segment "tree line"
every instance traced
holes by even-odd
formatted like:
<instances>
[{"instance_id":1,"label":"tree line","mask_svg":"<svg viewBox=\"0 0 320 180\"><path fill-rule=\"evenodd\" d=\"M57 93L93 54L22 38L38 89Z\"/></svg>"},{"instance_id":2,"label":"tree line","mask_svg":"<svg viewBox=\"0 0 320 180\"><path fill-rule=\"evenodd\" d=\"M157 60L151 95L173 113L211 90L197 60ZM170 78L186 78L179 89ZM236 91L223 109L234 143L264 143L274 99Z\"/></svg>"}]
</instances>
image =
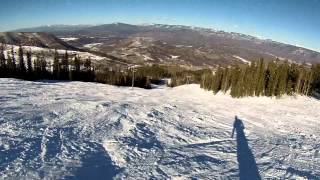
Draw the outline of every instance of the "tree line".
<instances>
[{"instance_id":1,"label":"tree line","mask_svg":"<svg viewBox=\"0 0 320 180\"><path fill-rule=\"evenodd\" d=\"M53 58L53 64L50 63L44 53L32 54L32 51L26 51L26 53L20 45L16 56L13 46L7 51L5 57L5 47L3 44L0 48L0 77L5 78L18 78L28 80L53 79L51 80L69 80L90 81L94 81L94 70L91 65L91 61L89 58L84 61L82 61L78 55L74 55L74 56L71 60L67 51L62 56L58 54L57 50L55 50Z\"/></svg>"},{"instance_id":2,"label":"tree line","mask_svg":"<svg viewBox=\"0 0 320 180\"><path fill-rule=\"evenodd\" d=\"M131 86L133 78L135 87L151 88L151 83L159 83L164 78L170 78L172 82L168 85L172 87L186 84L195 83L200 84L201 88L212 91L216 93L220 91L225 92L230 92L232 97L258 96L275 96L279 97L285 94L290 95L298 94L305 95L312 95L316 93L320 93L320 64L309 66L296 64L278 60L267 63L262 59L252 62L248 65L234 65L226 67L219 67L213 71L209 69L193 70L188 70L179 66L171 66L157 65L136 67L133 73L133 69L115 69L111 70L107 67L94 69L89 57L83 61L79 55L69 54L67 49L64 54L59 54L56 49L53 54L46 55L43 53L38 53L34 54L30 51L25 51L20 45L16 56L13 46L5 53L5 47L3 44L0 48L0 77L11 78L18 78L28 80L36 80L45 79L60 80L83 81L104 83L113 85L124 86ZM48 61L48 56L53 58L52 62Z\"/></svg>"},{"instance_id":3,"label":"tree line","mask_svg":"<svg viewBox=\"0 0 320 180\"><path fill-rule=\"evenodd\" d=\"M225 92L230 91L230 96L238 98L248 96L274 96L279 97L283 95L292 95L296 94L307 95L312 95L320 91L320 65L312 65L312 67L305 65L301 65L278 60L267 63L262 59L258 61L254 61L249 65L237 65L226 67L219 67L214 71L208 71L203 74L201 80L201 87L207 90L213 91L215 93L220 91Z\"/></svg>"},{"instance_id":4,"label":"tree line","mask_svg":"<svg viewBox=\"0 0 320 180\"><path fill-rule=\"evenodd\" d=\"M70 55L67 50L62 56L56 49L53 54L35 53L34 54L30 51L25 51L20 45L17 54L12 45L10 50L5 51L5 45L0 46L0 78L17 78L27 80L40 80L44 79L57 80L83 81L104 83L113 85L124 86L132 86L132 78L134 81L134 87L151 88L151 82L158 81L163 77L170 77L170 74L166 68L157 65L151 66L143 66L135 68L134 79L133 75L132 69L116 69L110 70L108 67L95 69L91 62L90 58L83 60L77 55L72 54ZM51 62L49 61L49 57L51 58Z\"/></svg>"},{"instance_id":5,"label":"tree line","mask_svg":"<svg viewBox=\"0 0 320 180\"><path fill-rule=\"evenodd\" d=\"M136 87L140 87L148 89L151 88L151 84L160 84L164 82L163 79L166 78L175 79L169 85L173 87L174 86L185 84L188 82L186 81L180 81L180 77L187 74L188 71L178 66L173 66L159 65L153 64L155 65L139 66L133 69L120 69L111 71L107 69L109 68L103 69L98 69L96 72L96 81L98 82L115 85L126 86L132 86L132 79L134 79L134 84ZM179 79L175 78L179 76Z\"/></svg>"}]
</instances>

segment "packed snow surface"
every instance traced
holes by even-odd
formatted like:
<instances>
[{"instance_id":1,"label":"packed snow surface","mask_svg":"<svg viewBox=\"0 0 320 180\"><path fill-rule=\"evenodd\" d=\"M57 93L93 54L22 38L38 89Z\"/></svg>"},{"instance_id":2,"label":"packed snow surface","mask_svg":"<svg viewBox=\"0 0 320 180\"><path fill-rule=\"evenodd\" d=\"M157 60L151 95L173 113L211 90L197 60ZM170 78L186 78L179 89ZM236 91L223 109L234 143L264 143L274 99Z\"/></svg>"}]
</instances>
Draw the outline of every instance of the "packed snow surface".
<instances>
[{"instance_id":1,"label":"packed snow surface","mask_svg":"<svg viewBox=\"0 0 320 180\"><path fill-rule=\"evenodd\" d=\"M10 79L0 79L0 179L165 179L187 179L191 178L206 179L251 179L320 179L320 100L300 96L277 99L261 97L234 99L227 95L219 94L215 95L202 89L197 85L187 85L174 88L169 88L160 86L156 89L148 90L136 88L119 87L94 83L45 81L33 82ZM236 126L233 138L231 132Z\"/></svg>"},{"instance_id":2,"label":"packed snow surface","mask_svg":"<svg viewBox=\"0 0 320 180\"><path fill-rule=\"evenodd\" d=\"M102 43L92 43L88 44L85 44L84 47L89 48L94 48L94 47L102 45Z\"/></svg>"},{"instance_id":3,"label":"packed snow surface","mask_svg":"<svg viewBox=\"0 0 320 180\"><path fill-rule=\"evenodd\" d=\"M170 55L172 59L176 59L180 57L181 56Z\"/></svg>"},{"instance_id":4,"label":"packed snow surface","mask_svg":"<svg viewBox=\"0 0 320 180\"><path fill-rule=\"evenodd\" d=\"M68 37L64 38L59 38L65 41L74 41L79 39L80 38L71 37Z\"/></svg>"}]
</instances>

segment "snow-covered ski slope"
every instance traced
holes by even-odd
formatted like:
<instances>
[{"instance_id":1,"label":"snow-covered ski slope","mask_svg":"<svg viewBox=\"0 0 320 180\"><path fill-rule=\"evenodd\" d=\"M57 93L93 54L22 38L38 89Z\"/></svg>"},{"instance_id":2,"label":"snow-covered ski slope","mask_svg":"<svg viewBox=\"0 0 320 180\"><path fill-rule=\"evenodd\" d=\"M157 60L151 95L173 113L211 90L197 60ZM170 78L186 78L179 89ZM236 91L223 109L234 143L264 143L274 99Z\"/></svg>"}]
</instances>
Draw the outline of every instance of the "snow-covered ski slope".
<instances>
[{"instance_id":1,"label":"snow-covered ski slope","mask_svg":"<svg viewBox=\"0 0 320 180\"><path fill-rule=\"evenodd\" d=\"M78 82L57 82L51 81L31 82L12 79L0 79L0 179L164 179L240 179L269 179L320 179L320 100L304 97L287 97L280 99L273 99L264 97L254 98L232 99L229 95L215 94L200 89L198 85L187 85L174 88L161 87L150 90L136 88L118 87L102 84ZM234 138L231 137L234 124L236 128ZM235 124L235 116L239 117Z\"/></svg>"}]
</instances>

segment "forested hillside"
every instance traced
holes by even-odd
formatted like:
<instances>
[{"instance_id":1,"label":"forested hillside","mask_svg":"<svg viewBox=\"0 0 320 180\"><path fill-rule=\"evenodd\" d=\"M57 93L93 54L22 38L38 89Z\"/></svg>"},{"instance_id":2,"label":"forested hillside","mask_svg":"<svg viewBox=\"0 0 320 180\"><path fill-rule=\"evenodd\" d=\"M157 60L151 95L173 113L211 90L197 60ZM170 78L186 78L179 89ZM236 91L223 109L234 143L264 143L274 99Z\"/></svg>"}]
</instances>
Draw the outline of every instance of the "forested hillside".
<instances>
[{"instance_id":1,"label":"forested hillside","mask_svg":"<svg viewBox=\"0 0 320 180\"><path fill-rule=\"evenodd\" d=\"M21 46L16 55L12 46L11 51L4 51L4 46L0 46L0 77L11 77L29 80L49 79L58 80L87 81L104 83L113 85L126 86L130 86L133 84L138 87L151 88L151 83L157 83L164 78L171 78L170 87L194 83L201 84L202 88L212 91L216 93L220 91L225 92L229 92L233 97L256 96L275 96L279 97L286 94L291 95L299 94L304 95L315 95L319 93L320 85L320 65L316 64L311 66L292 63L285 61L276 60L271 62L265 62L262 58L258 61L253 61L249 64L236 65L224 67L219 67L215 69L188 70L180 66L170 66L152 65L129 67L126 69L120 68L118 69L105 67L96 67L92 65L90 58L84 59L77 55L69 55L67 49L63 55L56 52L52 55L53 59L52 65L47 59L47 56L43 54L34 54L30 51L25 52Z\"/></svg>"},{"instance_id":2,"label":"forested hillside","mask_svg":"<svg viewBox=\"0 0 320 180\"><path fill-rule=\"evenodd\" d=\"M293 63L284 62L277 60L266 64L262 58L257 63L253 62L249 65L239 66L219 67L214 73L210 72L203 74L201 82L201 87L208 90L212 90L215 94L220 91L226 92L230 90L230 94L234 97L255 96L281 96L285 94L290 95L298 94L305 95L313 95L320 91L320 65L318 64L311 67L305 65L301 65Z\"/></svg>"}]
</instances>

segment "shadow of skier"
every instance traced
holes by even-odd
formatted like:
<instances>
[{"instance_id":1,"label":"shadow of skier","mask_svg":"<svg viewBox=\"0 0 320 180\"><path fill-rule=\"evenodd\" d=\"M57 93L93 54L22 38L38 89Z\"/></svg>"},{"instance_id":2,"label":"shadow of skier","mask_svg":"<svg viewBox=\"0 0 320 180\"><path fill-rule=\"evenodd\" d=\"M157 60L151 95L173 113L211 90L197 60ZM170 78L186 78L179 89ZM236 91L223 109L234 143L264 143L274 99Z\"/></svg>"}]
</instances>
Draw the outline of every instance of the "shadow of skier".
<instances>
[{"instance_id":1,"label":"shadow of skier","mask_svg":"<svg viewBox=\"0 0 320 180\"><path fill-rule=\"evenodd\" d=\"M231 135L232 139L235 131L237 135L237 157L239 168L239 176L240 180L260 180L261 178L259 174L258 168L255 160L251 150L249 147L248 142L245 136L244 129L244 125L242 121L236 116L235 115L235 120L233 126L232 137Z\"/></svg>"},{"instance_id":2,"label":"shadow of skier","mask_svg":"<svg viewBox=\"0 0 320 180\"><path fill-rule=\"evenodd\" d=\"M104 179L106 180L113 179L116 175L122 171L122 170L113 164L111 159L107 154L102 145L94 143L89 143L88 145L95 150L88 151L84 156L82 160L82 166L75 170L74 174L69 177L65 177L64 179L69 180L100 180Z\"/></svg>"}]
</instances>

